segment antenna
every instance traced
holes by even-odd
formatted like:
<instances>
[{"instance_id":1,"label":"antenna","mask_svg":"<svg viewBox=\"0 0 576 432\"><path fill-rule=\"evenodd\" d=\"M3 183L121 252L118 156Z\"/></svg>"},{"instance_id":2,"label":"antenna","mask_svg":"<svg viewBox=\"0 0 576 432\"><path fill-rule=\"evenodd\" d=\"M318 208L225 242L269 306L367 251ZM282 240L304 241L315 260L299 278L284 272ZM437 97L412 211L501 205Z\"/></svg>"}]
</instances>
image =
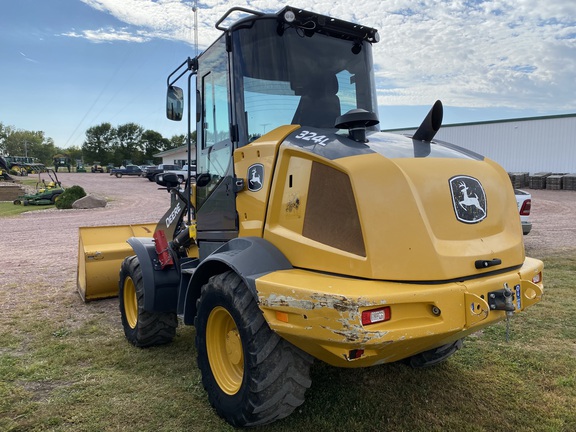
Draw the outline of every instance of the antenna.
<instances>
[{"instance_id":1,"label":"antenna","mask_svg":"<svg viewBox=\"0 0 576 432\"><path fill-rule=\"evenodd\" d=\"M198 13L197 0L194 0L193 9L192 8L194 15L194 41L195 53L195 57L198 57Z\"/></svg>"}]
</instances>

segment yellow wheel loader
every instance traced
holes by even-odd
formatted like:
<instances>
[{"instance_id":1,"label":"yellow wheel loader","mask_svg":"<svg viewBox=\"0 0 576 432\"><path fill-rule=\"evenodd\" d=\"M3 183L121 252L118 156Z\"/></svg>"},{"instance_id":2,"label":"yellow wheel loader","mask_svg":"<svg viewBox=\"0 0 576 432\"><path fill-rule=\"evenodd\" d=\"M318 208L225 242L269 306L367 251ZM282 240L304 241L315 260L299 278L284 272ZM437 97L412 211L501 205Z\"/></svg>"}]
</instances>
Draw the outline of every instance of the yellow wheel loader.
<instances>
[{"instance_id":1,"label":"yellow wheel loader","mask_svg":"<svg viewBox=\"0 0 576 432\"><path fill-rule=\"evenodd\" d=\"M78 280L80 292L86 300L119 294L122 322L127 339L136 346L145 347L171 342L179 322L196 328L196 347L203 384L217 413L234 426L259 426L287 416L303 403L314 358L338 367L364 367L403 360L417 368L441 363L460 348L466 336L520 312L541 300L543 262L525 257L522 231L513 190L506 172L495 162L452 144L433 139L442 122L442 104L437 101L413 137L379 132L371 46L379 41L377 30L288 6L274 15L233 7L215 25L223 34L199 56L185 60L168 78L167 115L172 120L188 119L188 131L196 124L196 178L181 184L174 174L159 175L157 181L171 192L171 208L155 226L86 229L81 231ZM187 98L176 81L188 78Z\"/></svg>"}]
</instances>

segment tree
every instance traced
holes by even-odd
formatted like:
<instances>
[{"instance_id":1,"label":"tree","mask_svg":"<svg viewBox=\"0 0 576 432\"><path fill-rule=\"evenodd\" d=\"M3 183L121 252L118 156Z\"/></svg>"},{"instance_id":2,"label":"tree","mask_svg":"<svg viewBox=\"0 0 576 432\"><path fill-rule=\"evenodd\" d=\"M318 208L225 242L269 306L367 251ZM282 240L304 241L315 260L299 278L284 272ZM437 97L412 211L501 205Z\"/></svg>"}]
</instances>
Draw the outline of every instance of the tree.
<instances>
[{"instance_id":1,"label":"tree","mask_svg":"<svg viewBox=\"0 0 576 432\"><path fill-rule=\"evenodd\" d=\"M52 157L57 151L52 138L45 138L44 132L40 131L36 131L16 130L10 127L6 127L0 123L0 151L6 155L13 156L25 156L33 158L38 162L48 165L52 164Z\"/></svg>"},{"instance_id":2,"label":"tree","mask_svg":"<svg viewBox=\"0 0 576 432\"><path fill-rule=\"evenodd\" d=\"M186 144L186 138L184 134L180 134L182 135L175 135L170 138L168 147L165 150L176 148L177 148Z\"/></svg>"},{"instance_id":3,"label":"tree","mask_svg":"<svg viewBox=\"0 0 576 432\"><path fill-rule=\"evenodd\" d=\"M166 139L159 133L155 131L151 130L147 130L142 134L141 141L141 145L143 152L144 162L148 160L153 160L154 156L153 155L159 152L170 148L170 140Z\"/></svg>"},{"instance_id":4,"label":"tree","mask_svg":"<svg viewBox=\"0 0 576 432\"><path fill-rule=\"evenodd\" d=\"M112 151L113 141L116 135L116 130L112 128L111 124L106 122L90 128L86 132L86 139L82 146L82 151L85 163L91 163L94 161L99 161L104 164L112 161Z\"/></svg>"},{"instance_id":5,"label":"tree","mask_svg":"<svg viewBox=\"0 0 576 432\"><path fill-rule=\"evenodd\" d=\"M142 127L134 123L129 123L118 126L116 130L116 140L117 146L114 155L115 162L121 162L125 160L130 160L135 163L137 162L141 162L143 158L143 154L141 140L144 130Z\"/></svg>"},{"instance_id":6,"label":"tree","mask_svg":"<svg viewBox=\"0 0 576 432\"><path fill-rule=\"evenodd\" d=\"M6 126L2 123L0 121L0 154L5 154L7 155L8 153L6 149L6 140L11 133L12 133L12 129L10 126Z\"/></svg>"}]
</instances>

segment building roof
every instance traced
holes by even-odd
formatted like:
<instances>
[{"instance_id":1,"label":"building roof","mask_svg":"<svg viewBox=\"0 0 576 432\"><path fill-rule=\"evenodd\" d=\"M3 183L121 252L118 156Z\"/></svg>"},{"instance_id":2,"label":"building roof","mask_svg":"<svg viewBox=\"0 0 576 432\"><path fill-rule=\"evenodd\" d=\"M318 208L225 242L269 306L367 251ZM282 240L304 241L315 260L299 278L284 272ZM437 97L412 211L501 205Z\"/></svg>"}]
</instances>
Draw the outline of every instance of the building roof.
<instances>
[{"instance_id":1,"label":"building roof","mask_svg":"<svg viewBox=\"0 0 576 432\"><path fill-rule=\"evenodd\" d=\"M515 122L545 120L567 118L576 118L576 113L571 114L566 114L556 115L542 116L519 118L505 119L484 121L472 122L459 123L447 124L443 124L441 128L464 126L480 125L493 124ZM414 129L415 131L420 126L416 126L412 127L408 127L388 129L382 131L389 132L410 130Z\"/></svg>"},{"instance_id":2,"label":"building roof","mask_svg":"<svg viewBox=\"0 0 576 432\"><path fill-rule=\"evenodd\" d=\"M160 157L171 156L169 155L185 152L186 154L187 150L187 145L183 145L175 148L166 150L153 155L153 157Z\"/></svg>"}]
</instances>

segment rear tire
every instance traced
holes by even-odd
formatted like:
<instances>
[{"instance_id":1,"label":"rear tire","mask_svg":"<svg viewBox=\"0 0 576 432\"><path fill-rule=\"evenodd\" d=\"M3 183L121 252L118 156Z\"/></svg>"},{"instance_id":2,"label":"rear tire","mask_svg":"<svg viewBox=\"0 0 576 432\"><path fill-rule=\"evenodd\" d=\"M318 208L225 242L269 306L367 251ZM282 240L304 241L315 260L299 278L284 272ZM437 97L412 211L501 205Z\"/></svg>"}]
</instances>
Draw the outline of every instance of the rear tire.
<instances>
[{"instance_id":1,"label":"rear tire","mask_svg":"<svg viewBox=\"0 0 576 432\"><path fill-rule=\"evenodd\" d=\"M311 386L310 371L313 358L277 335L269 327L257 305L254 297L237 274L230 271L213 277L202 288L200 297L197 302L197 315L195 319L198 365L202 374L202 380L210 402L220 416L234 426L250 426L266 424L287 416L303 403L305 391Z\"/></svg>"},{"instance_id":2,"label":"rear tire","mask_svg":"<svg viewBox=\"0 0 576 432\"><path fill-rule=\"evenodd\" d=\"M456 341L418 354L417 354L406 359L406 363L415 368L425 368L434 366L445 361L459 350L463 344L463 338Z\"/></svg>"},{"instance_id":3,"label":"rear tire","mask_svg":"<svg viewBox=\"0 0 576 432\"><path fill-rule=\"evenodd\" d=\"M173 340L178 323L176 313L150 312L144 310L144 287L141 268L137 256L130 256L123 261L120 272L119 291L119 306L125 335L129 342L138 347L149 347L169 343Z\"/></svg>"}]
</instances>

